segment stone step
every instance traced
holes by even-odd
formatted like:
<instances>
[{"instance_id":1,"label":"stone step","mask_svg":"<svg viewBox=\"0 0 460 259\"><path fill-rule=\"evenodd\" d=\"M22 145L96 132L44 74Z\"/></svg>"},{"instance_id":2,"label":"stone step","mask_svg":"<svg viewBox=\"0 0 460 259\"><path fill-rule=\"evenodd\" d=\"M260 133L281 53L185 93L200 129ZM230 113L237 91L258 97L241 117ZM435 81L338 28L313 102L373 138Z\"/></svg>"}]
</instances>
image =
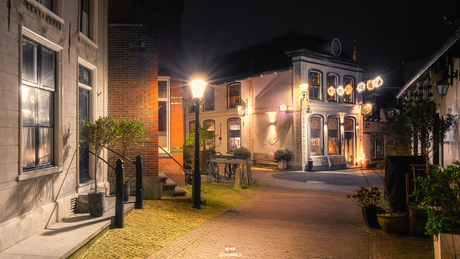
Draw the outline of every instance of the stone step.
<instances>
[{"instance_id":1,"label":"stone step","mask_svg":"<svg viewBox=\"0 0 460 259\"><path fill-rule=\"evenodd\" d=\"M174 192L174 196L176 197L179 196L184 196L186 195L186 191L179 186L177 185L175 188Z\"/></svg>"}]
</instances>

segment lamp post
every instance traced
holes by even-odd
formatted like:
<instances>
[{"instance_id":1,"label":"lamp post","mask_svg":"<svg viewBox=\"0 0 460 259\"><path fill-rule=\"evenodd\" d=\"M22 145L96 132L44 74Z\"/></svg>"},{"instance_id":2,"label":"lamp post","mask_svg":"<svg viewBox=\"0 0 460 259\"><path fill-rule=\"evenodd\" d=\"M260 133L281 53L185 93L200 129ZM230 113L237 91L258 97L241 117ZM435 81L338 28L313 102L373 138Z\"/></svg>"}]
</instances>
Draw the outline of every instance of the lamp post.
<instances>
[{"instance_id":1,"label":"lamp post","mask_svg":"<svg viewBox=\"0 0 460 259\"><path fill-rule=\"evenodd\" d=\"M203 80L195 80L190 83L192 94L192 100L194 101L196 117L195 122L195 166L193 184L192 190L193 196L193 202L194 204L192 208L201 209L201 176L199 162L199 106L206 84Z\"/></svg>"}]
</instances>

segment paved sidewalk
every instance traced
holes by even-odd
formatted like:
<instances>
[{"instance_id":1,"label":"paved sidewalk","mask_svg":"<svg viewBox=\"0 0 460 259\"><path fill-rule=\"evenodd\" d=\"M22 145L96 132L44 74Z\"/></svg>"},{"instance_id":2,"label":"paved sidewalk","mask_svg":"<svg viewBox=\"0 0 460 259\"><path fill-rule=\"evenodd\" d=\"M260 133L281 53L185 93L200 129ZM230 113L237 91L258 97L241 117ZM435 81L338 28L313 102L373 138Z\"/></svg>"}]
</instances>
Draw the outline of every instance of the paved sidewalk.
<instances>
[{"instance_id":1,"label":"paved sidewalk","mask_svg":"<svg viewBox=\"0 0 460 259\"><path fill-rule=\"evenodd\" d=\"M255 198L240 205L220 215L176 240L148 258L216 258L229 257L252 258L433 258L433 250L432 241L428 238L419 238L386 234L381 230L368 229L364 224L360 208L350 203L346 198L346 192L321 189L309 189L274 187ZM259 172L263 178L270 176L263 172ZM236 250L227 252L226 247L234 248ZM287 185L285 180L281 180L283 185Z\"/></svg>"}]
</instances>

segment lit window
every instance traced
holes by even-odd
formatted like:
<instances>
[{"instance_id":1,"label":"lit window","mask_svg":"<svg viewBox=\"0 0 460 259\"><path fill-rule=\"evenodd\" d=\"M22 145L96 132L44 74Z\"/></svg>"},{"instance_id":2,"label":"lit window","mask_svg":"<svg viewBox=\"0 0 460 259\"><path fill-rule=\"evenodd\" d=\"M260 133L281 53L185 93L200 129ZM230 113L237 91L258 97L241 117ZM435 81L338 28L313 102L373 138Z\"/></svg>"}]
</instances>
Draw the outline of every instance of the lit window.
<instances>
[{"instance_id":1,"label":"lit window","mask_svg":"<svg viewBox=\"0 0 460 259\"><path fill-rule=\"evenodd\" d=\"M334 73L328 73L327 76L327 85L328 95L327 100L330 101L338 101L337 98L337 94L336 92L338 84L338 76ZM330 87L331 88L335 89L333 91L329 91ZM332 94L328 93L330 92L334 94Z\"/></svg>"},{"instance_id":2,"label":"lit window","mask_svg":"<svg viewBox=\"0 0 460 259\"><path fill-rule=\"evenodd\" d=\"M207 130L208 135L214 135L215 133L215 121L213 120L207 120L205 121L204 121L203 125L208 125L209 127ZM215 138L211 139L207 139L206 144L206 149L214 149L215 147Z\"/></svg>"},{"instance_id":3,"label":"lit window","mask_svg":"<svg viewBox=\"0 0 460 259\"><path fill-rule=\"evenodd\" d=\"M170 96L169 77L159 77L158 82L158 144L164 149L168 151L170 150ZM161 153L162 151L160 148L159 150Z\"/></svg>"},{"instance_id":4,"label":"lit window","mask_svg":"<svg viewBox=\"0 0 460 259\"><path fill-rule=\"evenodd\" d=\"M203 106L203 110L206 111L210 111L215 109L215 92L214 88L210 87L207 87L204 94Z\"/></svg>"},{"instance_id":5,"label":"lit window","mask_svg":"<svg viewBox=\"0 0 460 259\"><path fill-rule=\"evenodd\" d=\"M339 154L340 146L339 131L338 122L339 124L339 119L334 117L330 117L329 116L327 125L328 129L328 154Z\"/></svg>"},{"instance_id":6,"label":"lit window","mask_svg":"<svg viewBox=\"0 0 460 259\"><path fill-rule=\"evenodd\" d=\"M308 77L309 83L309 98L312 99L321 99L321 78L322 74L319 72L315 71L309 71L309 79Z\"/></svg>"},{"instance_id":7,"label":"lit window","mask_svg":"<svg viewBox=\"0 0 460 259\"><path fill-rule=\"evenodd\" d=\"M195 132L195 121L191 121L190 123L189 121L189 133L191 133Z\"/></svg>"},{"instance_id":8,"label":"lit window","mask_svg":"<svg viewBox=\"0 0 460 259\"><path fill-rule=\"evenodd\" d=\"M344 96L344 100L343 98L344 103L354 103L354 91L355 87L354 86L354 82L353 78L349 77L344 77L343 84L345 91Z\"/></svg>"},{"instance_id":9,"label":"lit window","mask_svg":"<svg viewBox=\"0 0 460 259\"><path fill-rule=\"evenodd\" d=\"M241 146L241 121L238 117L234 119L229 119L228 122L228 151L233 151Z\"/></svg>"},{"instance_id":10,"label":"lit window","mask_svg":"<svg viewBox=\"0 0 460 259\"><path fill-rule=\"evenodd\" d=\"M241 104L241 87L240 83L235 83L227 86L228 96L228 108L231 108L236 107Z\"/></svg>"},{"instance_id":11,"label":"lit window","mask_svg":"<svg viewBox=\"0 0 460 259\"><path fill-rule=\"evenodd\" d=\"M310 155L314 156L317 155L323 155L322 132L322 125L323 125L321 117L314 117L310 118Z\"/></svg>"},{"instance_id":12,"label":"lit window","mask_svg":"<svg viewBox=\"0 0 460 259\"><path fill-rule=\"evenodd\" d=\"M26 170L44 166L51 165L54 161L54 114L53 109L55 86L55 52L39 44L25 38L23 38L22 55L22 126L23 133L22 138L22 155L23 153L22 167Z\"/></svg>"},{"instance_id":13,"label":"lit window","mask_svg":"<svg viewBox=\"0 0 460 259\"><path fill-rule=\"evenodd\" d=\"M345 118L344 123L344 138L345 143L344 144L345 154L344 154L348 163L354 163L354 141L355 123L354 119L349 117L350 118Z\"/></svg>"}]
</instances>

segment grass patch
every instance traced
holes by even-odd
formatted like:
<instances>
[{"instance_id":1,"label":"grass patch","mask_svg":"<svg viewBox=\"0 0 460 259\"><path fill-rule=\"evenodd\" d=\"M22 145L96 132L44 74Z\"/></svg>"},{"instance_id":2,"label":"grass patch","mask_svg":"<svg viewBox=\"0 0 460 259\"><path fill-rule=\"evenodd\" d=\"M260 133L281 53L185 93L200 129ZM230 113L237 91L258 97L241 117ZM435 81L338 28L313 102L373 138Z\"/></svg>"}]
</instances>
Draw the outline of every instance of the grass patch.
<instances>
[{"instance_id":1,"label":"grass patch","mask_svg":"<svg viewBox=\"0 0 460 259\"><path fill-rule=\"evenodd\" d=\"M267 187L255 185L240 191L232 191L233 185L210 184L203 181L201 196L206 199L206 206L202 206L202 210L192 209L192 203L155 200L144 200L144 209L140 210L136 210L125 219L125 227L122 229L113 229L94 243L82 257L87 259L94 258L146 258L171 242L216 216L237 205L256 196L267 189ZM189 185L185 188L187 196L191 196L191 191L192 187Z\"/></svg>"}]
</instances>

